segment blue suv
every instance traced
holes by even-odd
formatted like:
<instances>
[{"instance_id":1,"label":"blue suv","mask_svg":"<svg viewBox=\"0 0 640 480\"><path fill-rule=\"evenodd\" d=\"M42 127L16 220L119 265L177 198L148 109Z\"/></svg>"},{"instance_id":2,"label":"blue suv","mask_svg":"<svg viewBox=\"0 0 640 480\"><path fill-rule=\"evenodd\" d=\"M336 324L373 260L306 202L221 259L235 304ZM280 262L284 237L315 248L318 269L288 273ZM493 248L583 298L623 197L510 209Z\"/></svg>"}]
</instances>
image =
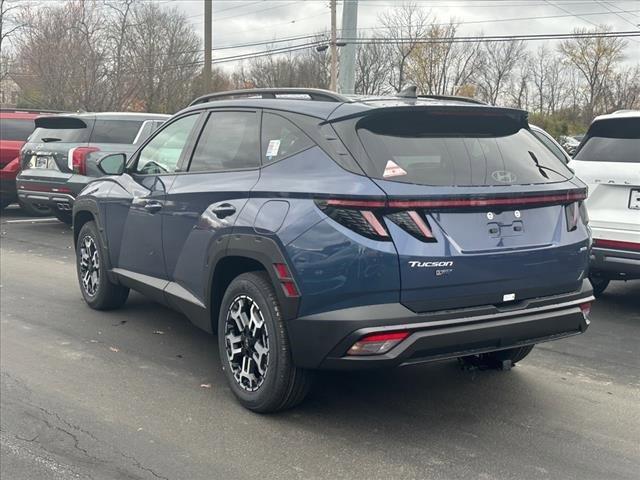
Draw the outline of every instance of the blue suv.
<instances>
[{"instance_id":1,"label":"blue suv","mask_svg":"<svg viewBox=\"0 0 640 480\"><path fill-rule=\"evenodd\" d=\"M204 330L217 333L221 363L234 394L245 407L258 412L278 411L299 403L308 391L313 369L357 369L407 365L459 357L510 365L524 358L535 344L585 332L592 297L587 268L591 241L584 205L586 186L531 133L525 111L490 106L465 98L417 96L412 88L388 97L350 97L315 89L262 89L219 93L201 97L164 124L133 155L113 154L100 159L101 169L112 175L94 180L79 195L72 209L81 295L93 309L110 309L123 306L131 288L179 311Z\"/></svg>"}]
</instances>

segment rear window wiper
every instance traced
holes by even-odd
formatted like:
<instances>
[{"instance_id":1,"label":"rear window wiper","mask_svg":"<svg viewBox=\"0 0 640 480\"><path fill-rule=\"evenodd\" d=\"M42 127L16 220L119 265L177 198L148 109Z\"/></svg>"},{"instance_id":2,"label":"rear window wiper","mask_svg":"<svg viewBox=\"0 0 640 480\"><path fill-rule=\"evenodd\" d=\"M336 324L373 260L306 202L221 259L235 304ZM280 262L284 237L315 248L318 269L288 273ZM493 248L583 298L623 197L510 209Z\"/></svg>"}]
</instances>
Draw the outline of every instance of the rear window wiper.
<instances>
[{"instance_id":1,"label":"rear window wiper","mask_svg":"<svg viewBox=\"0 0 640 480\"><path fill-rule=\"evenodd\" d=\"M528 151L529 154L536 166L539 170L541 175L543 176L547 179L549 179L549 177L545 170L551 171L551 172L555 173L565 179L569 179L566 176L554 169L540 164L536 156L532 151Z\"/></svg>"},{"instance_id":2,"label":"rear window wiper","mask_svg":"<svg viewBox=\"0 0 640 480\"><path fill-rule=\"evenodd\" d=\"M62 140L60 138L52 137L45 137L41 139L41 141L46 143L53 142L58 142Z\"/></svg>"}]
</instances>

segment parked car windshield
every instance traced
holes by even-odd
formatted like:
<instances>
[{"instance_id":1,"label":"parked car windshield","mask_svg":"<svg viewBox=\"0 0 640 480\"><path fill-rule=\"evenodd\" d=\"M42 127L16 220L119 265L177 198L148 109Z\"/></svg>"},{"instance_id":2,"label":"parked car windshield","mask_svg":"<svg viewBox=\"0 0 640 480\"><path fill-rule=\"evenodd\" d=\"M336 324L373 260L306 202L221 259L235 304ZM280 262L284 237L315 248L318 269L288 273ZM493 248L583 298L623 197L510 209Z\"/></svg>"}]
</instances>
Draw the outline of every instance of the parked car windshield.
<instances>
[{"instance_id":1,"label":"parked car windshield","mask_svg":"<svg viewBox=\"0 0 640 480\"><path fill-rule=\"evenodd\" d=\"M19 141L25 141L33 131L35 127L34 120L30 119L16 119L2 118L0 121L0 140Z\"/></svg>"},{"instance_id":2,"label":"parked car windshield","mask_svg":"<svg viewBox=\"0 0 640 480\"><path fill-rule=\"evenodd\" d=\"M587 134L587 139L575 156L574 160L589 161L633 163L640 163L640 118L620 118L604 120L594 123Z\"/></svg>"},{"instance_id":3,"label":"parked car windshield","mask_svg":"<svg viewBox=\"0 0 640 480\"><path fill-rule=\"evenodd\" d=\"M572 177L571 171L542 144L529 130L507 117L445 112L438 114L416 111L396 111L363 118L357 125L358 134L370 160L363 167L368 175L374 178L414 184L443 186L447 185L470 186L516 184L535 184L564 181Z\"/></svg>"}]
</instances>

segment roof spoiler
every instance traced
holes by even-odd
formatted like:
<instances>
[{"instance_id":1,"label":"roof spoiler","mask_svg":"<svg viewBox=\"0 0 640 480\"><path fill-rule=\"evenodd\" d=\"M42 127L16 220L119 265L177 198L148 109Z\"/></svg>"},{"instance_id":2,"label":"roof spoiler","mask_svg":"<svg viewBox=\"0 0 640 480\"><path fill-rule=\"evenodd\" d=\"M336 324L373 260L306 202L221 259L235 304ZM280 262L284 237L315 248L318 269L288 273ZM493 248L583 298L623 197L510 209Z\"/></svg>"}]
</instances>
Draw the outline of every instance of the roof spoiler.
<instances>
[{"instance_id":1,"label":"roof spoiler","mask_svg":"<svg viewBox=\"0 0 640 480\"><path fill-rule=\"evenodd\" d=\"M56 129L78 129L87 128L87 124L80 118L69 116L43 116L35 119L35 128Z\"/></svg>"}]
</instances>

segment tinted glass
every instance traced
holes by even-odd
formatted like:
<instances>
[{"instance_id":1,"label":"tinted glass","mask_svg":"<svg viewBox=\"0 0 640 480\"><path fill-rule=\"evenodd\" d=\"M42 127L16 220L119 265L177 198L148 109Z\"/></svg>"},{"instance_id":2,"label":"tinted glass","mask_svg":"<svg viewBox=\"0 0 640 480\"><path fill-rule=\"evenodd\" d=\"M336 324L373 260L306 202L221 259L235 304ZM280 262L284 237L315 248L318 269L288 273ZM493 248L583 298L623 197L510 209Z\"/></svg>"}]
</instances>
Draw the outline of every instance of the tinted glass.
<instances>
[{"instance_id":1,"label":"tinted glass","mask_svg":"<svg viewBox=\"0 0 640 480\"><path fill-rule=\"evenodd\" d=\"M585 142L575 156L575 160L590 161L634 163L640 163L640 118L620 118L618 119L611 119L595 122L590 128Z\"/></svg>"},{"instance_id":2,"label":"tinted glass","mask_svg":"<svg viewBox=\"0 0 640 480\"><path fill-rule=\"evenodd\" d=\"M468 186L547 183L563 181L572 177L571 171L542 144L528 129L522 128L520 123L510 118L497 115L452 114L448 112L441 114L416 111L386 113L362 119L357 126L359 136L370 160L363 166L366 173L372 177L392 181L425 185L453 185Z\"/></svg>"},{"instance_id":3,"label":"tinted glass","mask_svg":"<svg viewBox=\"0 0 640 480\"><path fill-rule=\"evenodd\" d=\"M0 121L0 139L2 140L25 141L35 128L34 121L29 119L8 119L2 118Z\"/></svg>"},{"instance_id":4,"label":"tinted glass","mask_svg":"<svg viewBox=\"0 0 640 480\"><path fill-rule=\"evenodd\" d=\"M37 128L29 139L30 142L44 142L73 143L85 143L89 141L89 136L92 126L92 121L86 121L88 127L84 128L74 128L70 129L60 128Z\"/></svg>"},{"instance_id":5,"label":"tinted glass","mask_svg":"<svg viewBox=\"0 0 640 480\"><path fill-rule=\"evenodd\" d=\"M287 119L275 114L264 113L262 123L262 161L263 165L269 164L300 152L314 145L313 141L297 127Z\"/></svg>"},{"instance_id":6,"label":"tinted glass","mask_svg":"<svg viewBox=\"0 0 640 480\"><path fill-rule=\"evenodd\" d=\"M171 173L176 171L179 160L199 115L195 114L184 117L173 122L160 131L141 151L137 162L136 171L143 174L154 174Z\"/></svg>"},{"instance_id":7,"label":"tinted glass","mask_svg":"<svg viewBox=\"0 0 640 480\"><path fill-rule=\"evenodd\" d=\"M566 162L567 159L563 152L561 148L557 145L548 137L543 133L539 131L531 129L531 133L538 138L560 161Z\"/></svg>"},{"instance_id":8,"label":"tinted glass","mask_svg":"<svg viewBox=\"0 0 640 480\"><path fill-rule=\"evenodd\" d=\"M189 169L191 171L218 171L257 167L259 163L258 126L258 118L255 112L215 112L210 114L194 152Z\"/></svg>"},{"instance_id":9,"label":"tinted glass","mask_svg":"<svg viewBox=\"0 0 640 480\"><path fill-rule=\"evenodd\" d=\"M143 122L139 120L134 121L126 120L103 120L97 119L95 123L91 136L91 143L100 143L133 144Z\"/></svg>"}]
</instances>

